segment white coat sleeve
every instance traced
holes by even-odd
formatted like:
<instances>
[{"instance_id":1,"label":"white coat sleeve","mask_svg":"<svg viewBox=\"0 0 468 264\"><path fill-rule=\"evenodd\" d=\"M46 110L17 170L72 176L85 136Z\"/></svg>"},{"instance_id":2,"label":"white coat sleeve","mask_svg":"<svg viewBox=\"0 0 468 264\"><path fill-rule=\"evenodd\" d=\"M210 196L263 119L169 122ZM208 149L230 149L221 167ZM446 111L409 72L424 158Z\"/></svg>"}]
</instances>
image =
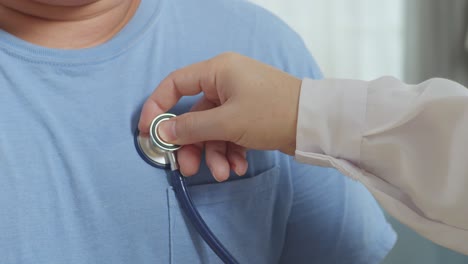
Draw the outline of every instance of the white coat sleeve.
<instances>
[{"instance_id":1,"label":"white coat sleeve","mask_svg":"<svg viewBox=\"0 0 468 264\"><path fill-rule=\"evenodd\" d=\"M439 244L468 255L468 90L460 84L444 79L432 79L417 85L407 85L394 78L385 77L371 82L333 79L317 80L305 79L302 84L298 115L296 159L301 162L322 166L334 167L347 176L364 184L387 212L422 235Z\"/></svg>"}]
</instances>

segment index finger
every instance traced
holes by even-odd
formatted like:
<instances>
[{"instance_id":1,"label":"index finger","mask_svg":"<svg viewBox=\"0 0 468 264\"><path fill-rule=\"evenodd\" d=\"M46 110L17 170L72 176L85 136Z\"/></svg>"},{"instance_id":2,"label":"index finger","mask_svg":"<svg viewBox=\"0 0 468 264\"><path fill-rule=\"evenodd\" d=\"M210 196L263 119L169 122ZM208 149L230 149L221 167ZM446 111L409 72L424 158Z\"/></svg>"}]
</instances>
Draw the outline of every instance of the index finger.
<instances>
[{"instance_id":1,"label":"index finger","mask_svg":"<svg viewBox=\"0 0 468 264\"><path fill-rule=\"evenodd\" d=\"M152 120L157 116L169 110L184 96L192 96L204 92L208 100L217 100L217 96L215 84L216 75L211 62L209 61L205 61L185 67L179 70L175 71L165 78L145 102L142 111L138 127L140 131L144 133L149 131L149 127Z\"/></svg>"}]
</instances>

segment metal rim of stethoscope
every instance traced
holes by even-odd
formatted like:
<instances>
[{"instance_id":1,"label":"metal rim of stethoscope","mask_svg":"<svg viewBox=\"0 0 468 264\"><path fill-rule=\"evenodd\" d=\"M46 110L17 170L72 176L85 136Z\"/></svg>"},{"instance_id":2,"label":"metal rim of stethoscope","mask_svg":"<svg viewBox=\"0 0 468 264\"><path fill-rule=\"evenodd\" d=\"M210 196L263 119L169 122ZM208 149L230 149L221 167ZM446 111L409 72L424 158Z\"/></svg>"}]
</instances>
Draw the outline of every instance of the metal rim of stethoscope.
<instances>
[{"instance_id":1,"label":"metal rim of stethoscope","mask_svg":"<svg viewBox=\"0 0 468 264\"><path fill-rule=\"evenodd\" d=\"M150 126L150 138L155 147L159 148L165 151L175 151L181 148L181 146L173 144L168 143L162 140L159 135L158 130L160 124L164 121L166 121L176 116L174 114L166 113L158 116L153 120Z\"/></svg>"},{"instance_id":2,"label":"metal rim of stethoscope","mask_svg":"<svg viewBox=\"0 0 468 264\"><path fill-rule=\"evenodd\" d=\"M137 150L140 155L145 161L151 165L156 166L160 168L167 168L171 165L167 155L168 152L173 152L181 148L181 146L168 143L162 140L159 135L158 130L159 125L163 122L175 117L175 115L170 113L164 113L155 118L152 122L150 126L149 135L144 135L139 133L138 130L135 133L135 143L137 146Z\"/></svg>"}]
</instances>

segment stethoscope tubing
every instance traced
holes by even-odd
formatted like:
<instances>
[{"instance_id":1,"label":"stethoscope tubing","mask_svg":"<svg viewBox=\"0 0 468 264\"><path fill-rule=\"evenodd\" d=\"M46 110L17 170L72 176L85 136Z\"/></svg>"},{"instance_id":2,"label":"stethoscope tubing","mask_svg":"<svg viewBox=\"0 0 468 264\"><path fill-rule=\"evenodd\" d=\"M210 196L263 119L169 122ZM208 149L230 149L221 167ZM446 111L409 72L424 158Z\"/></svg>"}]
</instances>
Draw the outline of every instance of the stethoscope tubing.
<instances>
[{"instance_id":1,"label":"stethoscope tubing","mask_svg":"<svg viewBox=\"0 0 468 264\"><path fill-rule=\"evenodd\" d=\"M202 238L216 255L226 264L238 264L237 260L236 260L216 237L212 232L199 213L191 197L185 178L178 169L177 162L175 159L175 153L173 150L171 154L174 159L175 165L177 168L171 168L171 164L162 165L157 162L155 162L148 157L145 152L139 144L137 138L139 134L138 130L135 130L134 143L138 153L144 161L156 168L165 170L169 174L170 182L180 207L192 225Z\"/></svg>"},{"instance_id":2,"label":"stethoscope tubing","mask_svg":"<svg viewBox=\"0 0 468 264\"><path fill-rule=\"evenodd\" d=\"M229 264L238 264L235 258L227 251L223 245L216 237L211 231L203 219L200 215L193 202L186 183L185 179L178 170L173 170L170 175L171 183L180 206L187 217L197 231L200 235L213 251L224 263Z\"/></svg>"}]
</instances>

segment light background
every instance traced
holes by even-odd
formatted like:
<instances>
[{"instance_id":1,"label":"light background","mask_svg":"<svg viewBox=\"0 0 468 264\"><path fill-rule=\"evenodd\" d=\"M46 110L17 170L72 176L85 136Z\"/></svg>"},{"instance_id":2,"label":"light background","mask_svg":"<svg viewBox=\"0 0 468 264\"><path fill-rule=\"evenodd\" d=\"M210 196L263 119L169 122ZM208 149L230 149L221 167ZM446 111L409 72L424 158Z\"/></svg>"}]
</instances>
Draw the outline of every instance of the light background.
<instances>
[{"instance_id":1,"label":"light background","mask_svg":"<svg viewBox=\"0 0 468 264\"><path fill-rule=\"evenodd\" d=\"M318 0L253 0L253 2L268 9L283 19L295 30L301 35L322 69L326 77L374 79L384 75L390 75L401 78L403 74L404 24L404 5L403 0Z\"/></svg>"},{"instance_id":2,"label":"light background","mask_svg":"<svg viewBox=\"0 0 468 264\"><path fill-rule=\"evenodd\" d=\"M414 83L435 76L453 79L467 85L467 61L461 62L462 55L453 55L455 51L461 54L456 43L468 29L462 20L467 16L468 0L452 0L448 1L430 0L413 0L409 1L397 0L251 0L251 1L273 12L285 21L301 35L309 49L317 61L326 77L363 79L370 80L386 75L390 75ZM383 264L457 264L468 263L468 257L441 247L424 238L392 218L388 217L399 235L398 242ZM453 47L445 48L449 43L454 43ZM454 32L453 36L447 37L448 32ZM410 47L414 50L404 50ZM466 38L468 44L468 32Z\"/></svg>"}]
</instances>

